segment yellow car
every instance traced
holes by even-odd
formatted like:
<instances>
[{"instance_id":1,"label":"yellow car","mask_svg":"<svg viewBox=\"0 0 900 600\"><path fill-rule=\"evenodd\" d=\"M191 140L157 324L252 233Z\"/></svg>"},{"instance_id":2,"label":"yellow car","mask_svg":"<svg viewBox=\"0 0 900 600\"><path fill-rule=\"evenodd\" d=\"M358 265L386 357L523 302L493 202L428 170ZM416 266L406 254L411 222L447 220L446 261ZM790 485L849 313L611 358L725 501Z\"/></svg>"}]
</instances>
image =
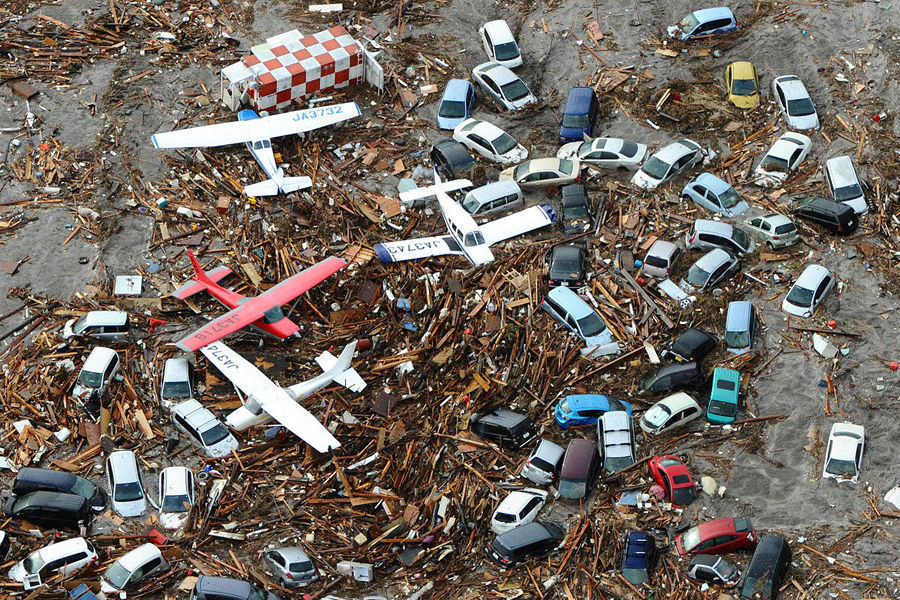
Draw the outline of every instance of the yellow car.
<instances>
[{"instance_id":1,"label":"yellow car","mask_svg":"<svg viewBox=\"0 0 900 600\"><path fill-rule=\"evenodd\" d=\"M725 79L728 100L737 107L743 109L750 109L757 105L760 100L759 83L756 68L752 63L745 61L730 63L726 68Z\"/></svg>"}]
</instances>

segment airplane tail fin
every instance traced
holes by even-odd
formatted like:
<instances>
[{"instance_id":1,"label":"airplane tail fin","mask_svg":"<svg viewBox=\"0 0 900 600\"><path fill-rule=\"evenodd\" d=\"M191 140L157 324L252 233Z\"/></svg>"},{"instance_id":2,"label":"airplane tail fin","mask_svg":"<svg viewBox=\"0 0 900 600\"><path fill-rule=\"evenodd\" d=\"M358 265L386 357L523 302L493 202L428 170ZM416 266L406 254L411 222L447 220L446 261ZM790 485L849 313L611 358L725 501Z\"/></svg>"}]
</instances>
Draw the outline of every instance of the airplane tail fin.
<instances>
[{"instance_id":1,"label":"airplane tail fin","mask_svg":"<svg viewBox=\"0 0 900 600\"><path fill-rule=\"evenodd\" d=\"M312 186L312 181L310 177L302 176L300 177L284 177L281 183L282 192L287 193L309 188Z\"/></svg>"},{"instance_id":2,"label":"airplane tail fin","mask_svg":"<svg viewBox=\"0 0 900 600\"><path fill-rule=\"evenodd\" d=\"M316 358L316 361L323 370L325 374L330 376L333 381L355 392L360 392L366 387L366 383L350 365L356 349L356 340L347 345L341 353L339 357L335 358L332 354L326 351Z\"/></svg>"},{"instance_id":3,"label":"airplane tail fin","mask_svg":"<svg viewBox=\"0 0 900 600\"><path fill-rule=\"evenodd\" d=\"M173 294L174 298L185 299L195 294L205 290L232 272L230 268L224 266L220 266L207 272L204 272L198 261L192 252L188 249L188 255L195 272L193 278L177 289Z\"/></svg>"}]
</instances>

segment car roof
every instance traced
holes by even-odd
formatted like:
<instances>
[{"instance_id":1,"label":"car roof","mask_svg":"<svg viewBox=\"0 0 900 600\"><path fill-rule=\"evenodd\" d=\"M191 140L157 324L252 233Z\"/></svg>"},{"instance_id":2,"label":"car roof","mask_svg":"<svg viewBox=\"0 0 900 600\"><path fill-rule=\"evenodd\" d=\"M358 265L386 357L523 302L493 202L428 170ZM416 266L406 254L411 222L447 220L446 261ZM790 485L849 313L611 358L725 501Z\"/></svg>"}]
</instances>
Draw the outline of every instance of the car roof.
<instances>
[{"instance_id":1,"label":"car roof","mask_svg":"<svg viewBox=\"0 0 900 600\"><path fill-rule=\"evenodd\" d=\"M707 554L697 554L692 558L691 562L691 566L696 565L701 565L710 567L714 567L719 561L724 560L720 556Z\"/></svg>"},{"instance_id":2,"label":"car roof","mask_svg":"<svg viewBox=\"0 0 900 600\"><path fill-rule=\"evenodd\" d=\"M573 244L561 244L552 248L553 257L557 259L577 259L581 257L583 252L582 248Z\"/></svg>"},{"instance_id":3,"label":"car roof","mask_svg":"<svg viewBox=\"0 0 900 600\"><path fill-rule=\"evenodd\" d=\"M588 86L575 86L569 90L564 108L564 113L569 114L586 114L589 108L592 99L595 95L593 88Z\"/></svg>"},{"instance_id":4,"label":"car roof","mask_svg":"<svg viewBox=\"0 0 900 600\"><path fill-rule=\"evenodd\" d=\"M696 401L689 395L683 392L678 392L660 400L657 404L659 405L663 405L669 408L673 414L690 407L699 407Z\"/></svg>"},{"instance_id":5,"label":"car roof","mask_svg":"<svg viewBox=\"0 0 900 600\"><path fill-rule=\"evenodd\" d=\"M490 61L477 66L472 70L484 74L489 74L492 79L501 87L510 82L520 79L514 72L505 66L495 61Z\"/></svg>"},{"instance_id":6,"label":"car roof","mask_svg":"<svg viewBox=\"0 0 900 600\"><path fill-rule=\"evenodd\" d=\"M214 415L198 401L194 399L190 399L180 403L173 408L173 411L180 415L190 425L198 429L207 424L214 421L218 423Z\"/></svg>"},{"instance_id":7,"label":"car roof","mask_svg":"<svg viewBox=\"0 0 900 600\"><path fill-rule=\"evenodd\" d=\"M534 521L516 528L515 528L497 536L497 540L501 542L504 547L512 549L534 542L537 539L544 539L548 537L553 537L545 524L538 521Z\"/></svg>"},{"instance_id":8,"label":"car roof","mask_svg":"<svg viewBox=\"0 0 900 600\"><path fill-rule=\"evenodd\" d=\"M120 477L118 477L119 483L126 481L121 476L127 476L129 479L138 480L137 465L136 455L131 450L121 450L110 453L107 458L107 463Z\"/></svg>"},{"instance_id":9,"label":"car roof","mask_svg":"<svg viewBox=\"0 0 900 600\"><path fill-rule=\"evenodd\" d=\"M469 80L453 78L449 80L446 85L442 100L465 100L467 93L472 84Z\"/></svg>"},{"instance_id":10,"label":"car roof","mask_svg":"<svg viewBox=\"0 0 900 600\"><path fill-rule=\"evenodd\" d=\"M502 424L515 425L529 418L525 415L504 409L496 409L491 412L478 415L478 420L481 422L489 421Z\"/></svg>"},{"instance_id":11,"label":"car roof","mask_svg":"<svg viewBox=\"0 0 900 600\"><path fill-rule=\"evenodd\" d=\"M108 325L119 326L123 325L127 322L128 314L123 311L91 311L84 315L86 325L91 326L104 326Z\"/></svg>"},{"instance_id":12,"label":"car roof","mask_svg":"<svg viewBox=\"0 0 900 600\"><path fill-rule=\"evenodd\" d=\"M770 223L774 227L776 227L785 224L792 224L792 221L787 217L779 213L772 213L764 215L760 218Z\"/></svg>"},{"instance_id":13,"label":"car roof","mask_svg":"<svg viewBox=\"0 0 900 600\"><path fill-rule=\"evenodd\" d=\"M545 157L543 158L530 159L521 164L527 163L529 173L546 170L550 170L561 171L560 166L562 159L554 157ZM572 163L572 159L564 159Z\"/></svg>"},{"instance_id":14,"label":"car roof","mask_svg":"<svg viewBox=\"0 0 900 600\"><path fill-rule=\"evenodd\" d=\"M722 264L726 262L730 262L732 258L726 251L720 248L712 249L694 263L707 272L711 272L717 268Z\"/></svg>"},{"instance_id":15,"label":"car roof","mask_svg":"<svg viewBox=\"0 0 900 600\"><path fill-rule=\"evenodd\" d=\"M310 560L307 554L299 547L277 547L270 550L281 554L286 559L288 563L297 562L306 562Z\"/></svg>"},{"instance_id":16,"label":"car roof","mask_svg":"<svg viewBox=\"0 0 900 600\"><path fill-rule=\"evenodd\" d=\"M195 588L207 593L221 593L236 597L245 596L249 595L252 586L247 582L232 578L208 576L201 575L196 581Z\"/></svg>"},{"instance_id":17,"label":"car roof","mask_svg":"<svg viewBox=\"0 0 900 600\"><path fill-rule=\"evenodd\" d=\"M817 264L813 264L807 266L798 278L794 285L809 289L813 289L818 286L822 279L830 276L830 271L823 266Z\"/></svg>"},{"instance_id":18,"label":"car roof","mask_svg":"<svg viewBox=\"0 0 900 600\"><path fill-rule=\"evenodd\" d=\"M787 159L795 151L798 146L807 146L811 143L810 138L802 134L798 134L793 132L788 132L780 136L769 150L766 155Z\"/></svg>"},{"instance_id":19,"label":"car roof","mask_svg":"<svg viewBox=\"0 0 900 600\"><path fill-rule=\"evenodd\" d=\"M98 346L93 348L84 363L82 370L85 370L95 372L102 372L116 354L115 350L105 347Z\"/></svg>"},{"instance_id":20,"label":"car roof","mask_svg":"<svg viewBox=\"0 0 900 600\"><path fill-rule=\"evenodd\" d=\"M65 510L81 511L88 504L88 500L82 496L70 493L53 491L47 491L43 490L28 493L15 499L18 500L28 498L28 505L50 506Z\"/></svg>"},{"instance_id":21,"label":"car roof","mask_svg":"<svg viewBox=\"0 0 900 600\"><path fill-rule=\"evenodd\" d=\"M741 378L740 374L737 370L721 367L716 367L713 372L713 378L714 382L720 380L729 381L739 385Z\"/></svg>"},{"instance_id":22,"label":"car roof","mask_svg":"<svg viewBox=\"0 0 900 600\"><path fill-rule=\"evenodd\" d=\"M735 79L753 79L754 69L753 63L746 61L737 61L731 63L730 66L732 70L732 77Z\"/></svg>"},{"instance_id":23,"label":"car roof","mask_svg":"<svg viewBox=\"0 0 900 600\"><path fill-rule=\"evenodd\" d=\"M674 142L658 150L653 156L669 164L671 164L682 157L696 150L696 148L682 143L689 140L683 140L678 142ZM695 146L699 147L695 142Z\"/></svg>"},{"instance_id":24,"label":"car roof","mask_svg":"<svg viewBox=\"0 0 900 600\"><path fill-rule=\"evenodd\" d=\"M726 315L726 322L725 327L726 331L736 331L738 327L742 328L749 325L753 308L752 302L747 301L733 301L729 303Z\"/></svg>"},{"instance_id":25,"label":"car roof","mask_svg":"<svg viewBox=\"0 0 900 600\"><path fill-rule=\"evenodd\" d=\"M510 492L499 504L496 512L509 513L518 513L529 502L534 498L539 496L538 494L520 490L516 490Z\"/></svg>"},{"instance_id":26,"label":"car roof","mask_svg":"<svg viewBox=\"0 0 900 600\"><path fill-rule=\"evenodd\" d=\"M620 410L610 411L603 414L600 418L602 430L610 431L629 429L629 423L631 419L628 415L626 411Z\"/></svg>"},{"instance_id":27,"label":"car roof","mask_svg":"<svg viewBox=\"0 0 900 600\"><path fill-rule=\"evenodd\" d=\"M699 232L710 233L721 236L731 238L734 228L731 224L720 221L718 221L707 219L698 219L694 221L693 227L695 231Z\"/></svg>"},{"instance_id":28,"label":"car roof","mask_svg":"<svg viewBox=\"0 0 900 600\"><path fill-rule=\"evenodd\" d=\"M163 491L164 494L179 495L183 495L188 493L188 477L189 469L183 466L171 466L164 469L160 474L161 478L164 472L166 476L166 487Z\"/></svg>"},{"instance_id":29,"label":"car roof","mask_svg":"<svg viewBox=\"0 0 900 600\"><path fill-rule=\"evenodd\" d=\"M609 399L606 395L600 394L577 394L564 397L571 410L576 411L587 408L608 408L610 404Z\"/></svg>"},{"instance_id":30,"label":"car roof","mask_svg":"<svg viewBox=\"0 0 900 600\"><path fill-rule=\"evenodd\" d=\"M849 205L821 196L810 196L801 202L801 208L815 208L821 210L825 210L840 215L846 213L854 213L853 209Z\"/></svg>"},{"instance_id":31,"label":"car roof","mask_svg":"<svg viewBox=\"0 0 900 600\"><path fill-rule=\"evenodd\" d=\"M843 185L851 185L858 182L858 178L853 165L852 159L846 155L829 158L825 163L825 168L830 174L835 187L843 187Z\"/></svg>"},{"instance_id":32,"label":"car roof","mask_svg":"<svg viewBox=\"0 0 900 600\"><path fill-rule=\"evenodd\" d=\"M650 248L646 256L654 256L667 259L667 260L678 250L678 246L671 242L665 240L657 239Z\"/></svg>"},{"instance_id":33,"label":"car roof","mask_svg":"<svg viewBox=\"0 0 900 600\"><path fill-rule=\"evenodd\" d=\"M514 37L508 24L505 20L499 19L485 23L483 27L486 32L488 33L494 45L515 41Z\"/></svg>"},{"instance_id":34,"label":"car roof","mask_svg":"<svg viewBox=\"0 0 900 600\"><path fill-rule=\"evenodd\" d=\"M707 332L696 328L690 328L674 340L674 344L692 349L695 349L707 342L717 340L714 336Z\"/></svg>"},{"instance_id":35,"label":"car roof","mask_svg":"<svg viewBox=\"0 0 900 600\"><path fill-rule=\"evenodd\" d=\"M775 78L778 84L781 88L786 100L791 100L809 98L810 96L803 83L798 76L790 75Z\"/></svg>"},{"instance_id":36,"label":"car roof","mask_svg":"<svg viewBox=\"0 0 900 600\"><path fill-rule=\"evenodd\" d=\"M556 462L564 454L565 450L564 448L552 441L547 439L541 439L535 449L533 453L534 456L539 456L542 458L550 458L549 462Z\"/></svg>"},{"instance_id":37,"label":"car roof","mask_svg":"<svg viewBox=\"0 0 900 600\"><path fill-rule=\"evenodd\" d=\"M77 476L75 474L63 471L32 467L24 467L17 473L14 484L20 483L27 484L34 484L68 488L72 486Z\"/></svg>"},{"instance_id":38,"label":"car roof","mask_svg":"<svg viewBox=\"0 0 900 600\"><path fill-rule=\"evenodd\" d=\"M176 358L171 358L167 359L164 365L163 376L163 381L167 382L176 381L184 381L189 379L189 362L187 358L181 357Z\"/></svg>"},{"instance_id":39,"label":"car roof","mask_svg":"<svg viewBox=\"0 0 900 600\"><path fill-rule=\"evenodd\" d=\"M131 571L150 560L162 555L159 548L151 543L146 543L121 556L116 562L129 571Z\"/></svg>"},{"instance_id":40,"label":"car roof","mask_svg":"<svg viewBox=\"0 0 900 600\"><path fill-rule=\"evenodd\" d=\"M78 550L88 550L88 543L86 539L82 537L76 537L47 545L38 549L42 557L47 558L45 554L49 552L56 556L62 556Z\"/></svg>"},{"instance_id":41,"label":"car roof","mask_svg":"<svg viewBox=\"0 0 900 600\"><path fill-rule=\"evenodd\" d=\"M830 456L847 458L851 460L855 458L856 450L858 446L864 443L865 432L863 426L857 425L849 422L833 423L828 440L833 443Z\"/></svg>"},{"instance_id":42,"label":"car roof","mask_svg":"<svg viewBox=\"0 0 900 600\"><path fill-rule=\"evenodd\" d=\"M746 577L757 577L769 571L774 564L774 562L781 553L787 551L787 558L790 559L791 553L790 548L786 540L780 536L768 534L763 536L759 541L746 573Z\"/></svg>"},{"instance_id":43,"label":"car roof","mask_svg":"<svg viewBox=\"0 0 900 600\"><path fill-rule=\"evenodd\" d=\"M736 531L735 518L722 518L700 523L696 526L701 541L719 535L730 533Z\"/></svg>"},{"instance_id":44,"label":"car roof","mask_svg":"<svg viewBox=\"0 0 900 600\"><path fill-rule=\"evenodd\" d=\"M714 7L696 10L692 13L700 22L704 22L716 19L725 18L729 18L733 20L734 16L730 8L722 6L718 7Z\"/></svg>"},{"instance_id":45,"label":"car roof","mask_svg":"<svg viewBox=\"0 0 900 600\"><path fill-rule=\"evenodd\" d=\"M459 125L460 130L466 132L472 132L488 139L493 139L505 133L501 128L487 121L473 118L469 118Z\"/></svg>"},{"instance_id":46,"label":"car roof","mask_svg":"<svg viewBox=\"0 0 900 600\"><path fill-rule=\"evenodd\" d=\"M590 305L569 288L564 286L551 288L548 293L549 297L559 304L577 320L589 315L594 312Z\"/></svg>"},{"instance_id":47,"label":"car roof","mask_svg":"<svg viewBox=\"0 0 900 600\"><path fill-rule=\"evenodd\" d=\"M589 440L582 438L578 438L570 441L566 448L565 454L561 470L561 476L564 477L571 475L581 475L585 473L597 454L597 447L595 443Z\"/></svg>"},{"instance_id":48,"label":"car roof","mask_svg":"<svg viewBox=\"0 0 900 600\"><path fill-rule=\"evenodd\" d=\"M699 175L694 181L693 183L702 185L717 194L720 194L733 187L725 181L714 175L712 173L704 172Z\"/></svg>"}]
</instances>

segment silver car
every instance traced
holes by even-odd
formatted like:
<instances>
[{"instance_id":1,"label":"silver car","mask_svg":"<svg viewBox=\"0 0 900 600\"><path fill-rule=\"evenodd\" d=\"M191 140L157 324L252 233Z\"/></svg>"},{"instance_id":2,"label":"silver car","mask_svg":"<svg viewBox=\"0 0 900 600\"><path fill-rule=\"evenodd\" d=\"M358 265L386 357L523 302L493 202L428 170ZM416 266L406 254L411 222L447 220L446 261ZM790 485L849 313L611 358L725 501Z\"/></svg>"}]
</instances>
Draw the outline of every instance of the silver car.
<instances>
[{"instance_id":1,"label":"silver car","mask_svg":"<svg viewBox=\"0 0 900 600\"><path fill-rule=\"evenodd\" d=\"M660 149L650 157L632 177L632 184L641 189L653 189L669 181L681 173L688 171L703 160L705 153L699 144L689 139L682 139L681 141L670 144Z\"/></svg>"},{"instance_id":2,"label":"silver car","mask_svg":"<svg viewBox=\"0 0 900 600\"><path fill-rule=\"evenodd\" d=\"M472 72L473 77L482 88L501 105L508 110L516 110L536 101L526 84L514 73L508 68L497 62L488 62L476 66Z\"/></svg>"},{"instance_id":3,"label":"silver car","mask_svg":"<svg viewBox=\"0 0 900 600\"><path fill-rule=\"evenodd\" d=\"M733 257L719 247L705 254L691 266L680 283L680 287L686 292L691 293L713 287L718 283L740 271L741 263L739 259Z\"/></svg>"},{"instance_id":4,"label":"silver car","mask_svg":"<svg viewBox=\"0 0 900 600\"><path fill-rule=\"evenodd\" d=\"M689 250L707 250L719 248L735 253L752 253L755 249L755 243L747 233L732 225L723 222L705 219L697 219L685 236L685 247Z\"/></svg>"},{"instance_id":5,"label":"silver car","mask_svg":"<svg viewBox=\"0 0 900 600\"><path fill-rule=\"evenodd\" d=\"M573 142L565 144L557 151L557 158L578 160L583 163L605 168L625 169L635 171L640 168L650 154L646 145L618 138L603 137L580 142Z\"/></svg>"},{"instance_id":6,"label":"silver car","mask_svg":"<svg viewBox=\"0 0 900 600\"><path fill-rule=\"evenodd\" d=\"M547 439L541 439L535 449L526 461L519 475L539 485L549 485L555 480L565 451L562 447Z\"/></svg>"},{"instance_id":7,"label":"silver car","mask_svg":"<svg viewBox=\"0 0 900 600\"><path fill-rule=\"evenodd\" d=\"M315 567L305 552L300 547L281 547L268 550L263 553L263 560L266 567L270 569L283 587L302 587L319 579L319 576Z\"/></svg>"},{"instance_id":8,"label":"silver car","mask_svg":"<svg viewBox=\"0 0 900 600\"><path fill-rule=\"evenodd\" d=\"M783 248L797 243L800 239L799 231L789 218L778 213L771 213L745 221L749 232L771 249Z\"/></svg>"},{"instance_id":9,"label":"silver car","mask_svg":"<svg viewBox=\"0 0 900 600\"><path fill-rule=\"evenodd\" d=\"M819 122L815 106L808 92L799 77L795 75L787 75L774 78L772 82L772 93L787 122L788 126L794 129L805 130L819 128Z\"/></svg>"},{"instance_id":10,"label":"silver car","mask_svg":"<svg viewBox=\"0 0 900 600\"><path fill-rule=\"evenodd\" d=\"M207 409L194 399L182 402L174 407L172 411L172 417L175 425L187 438L189 442L203 450L209 457L218 458L229 455L232 450L237 450L239 443L227 428Z\"/></svg>"}]
</instances>

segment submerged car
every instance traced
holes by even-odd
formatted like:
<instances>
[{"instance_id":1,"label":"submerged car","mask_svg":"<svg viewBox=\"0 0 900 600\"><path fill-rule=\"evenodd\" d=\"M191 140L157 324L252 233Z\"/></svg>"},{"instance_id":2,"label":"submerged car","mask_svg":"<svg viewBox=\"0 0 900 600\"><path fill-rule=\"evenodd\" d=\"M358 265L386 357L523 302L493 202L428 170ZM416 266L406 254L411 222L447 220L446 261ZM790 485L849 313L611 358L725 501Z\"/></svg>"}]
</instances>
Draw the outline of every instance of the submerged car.
<instances>
[{"instance_id":1,"label":"submerged car","mask_svg":"<svg viewBox=\"0 0 900 600\"><path fill-rule=\"evenodd\" d=\"M494 411L484 414L473 414L469 419L469 429L478 436L514 448L519 448L530 442L536 435L534 422L526 415L503 409L495 409Z\"/></svg>"},{"instance_id":2,"label":"submerged car","mask_svg":"<svg viewBox=\"0 0 900 600\"><path fill-rule=\"evenodd\" d=\"M639 423L642 430L647 434L658 435L674 428L682 426L702 415L702 410L695 400L686 393L680 392L667 397L650 407L641 418Z\"/></svg>"},{"instance_id":3,"label":"submerged car","mask_svg":"<svg viewBox=\"0 0 900 600\"><path fill-rule=\"evenodd\" d=\"M487 159L500 164L514 164L525 160L528 155L528 151L506 132L491 123L470 117L454 128L453 138L477 154Z\"/></svg>"},{"instance_id":4,"label":"submerged car","mask_svg":"<svg viewBox=\"0 0 900 600\"><path fill-rule=\"evenodd\" d=\"M589 140L568 143L561 146L557 153L557 157L563 159L576 159L583 163L605 168L611 168L634 171L640 168L650 154L646 145L618 138L603 137Z\"/></svg>"},{"instance_id":5,"label":"submerged car","mask_svg":"<svg viewBox=\"0 0 900 600\"><path fill-rule=\"evenodd\" d=\"M669 181L681 173L688 171L703 160L705 153L697 143L688 139L682 139L681 141L670 144L657 151L648 159L632 177L632 184L641 189L653 189Z\"/></svg>"},{"instance_id":6,"label":"submerged car","mask_svg":"<svg viewBox=\"0 0 900 600\"><path fill-rule=\"evenodd\" d=\"M550 251L546 258L546 267L549 287L565 286L574 289L581 288L587 281L585 265L587 252L583 247L573 244L555 245Z\"/></svg>"},{"instance_id":7,"label":"submerged car","mask_svg":"<svg viewBox=\"0 0 900 600\"><path fill-rule=\"evenodd\" d=\"M730 8L726 7L714 7L693 11L676 24L667 28L667 32L670 37L686 41L697 37L706 35L732 32L738 29L738 25Z\"/></svg>"},{"instance_id":8,"label":"submerged car","mask_svg":"<svg viewBox=\"0 0 900 600\"><path fill-rule=\"evenodd\" d=\"M97 311L89 312L77 319L71 319L66 322L60 334L61 338L65 340L73 338L87 338L111 342L118 342L128 340L130 328L128 313L121 311Z\"/></svg>"},{"instance_id":9,"label":"submerged car","mask_svg":"<svg viewBox=\"0 0 900 600\"><path fill-rule=\"evenodd\" d=\"M795 210L798 217L821 226L833 233L839 235L847 235L855 231L859 224L859 219L853 208L845 204L819 196L813 196L802 200L800 206Z\"/></svg>"},{"instance_id":10,"label":"submerged car","mask_svg":"<svg viewBox=\"0 0 900 600\"><path fill-rule=\"evenodd\" d=\"M739 272L741 268L741 263L739 259L733 257L722 249L718 248L709 251L699 259L690 267L680 285L683 290L689 293L705 290L714 286Z\"/></svg>"},{"instance_id":11,"label":"submerged car","mask_svg":"<svg viewBox=\"0 0 900 600\"><path fill-rule=\"evenodd\" d=\"M751 62L743 61L730 63L726 68L725 83L728 100L735 106L742 109L749 109L755 107L760 101L759 81L756 68Z\"/></svg>"},{"instance_id":12,"label":"submerged car","mask_svg":"<svg viewBox=\"0 0 900 600\"><path fill-rule=\"evenodd\" d=\"M792 74L773 78L772 85L772 93L790 128L802 130L819 129L819 122L815 106L808 92L799 77Z\"/></svg>"},{"instance_id":13,"label":"submerged car","mask_svg":"<svg viewBox=\"0 0 900 600\"><path fill-rule=\"evenodd\" d=\"M687 362L682 364L676 364L663 366L645 379L644 384L645 390L652 393L656 393L675 389L698 388L705 383L704 375L697 362Z\"/></svg>"},{"instance_id":14,"label":"submerged car","mask_svg":"<svg viewBox=\"0 0 900 600\"><path fill-rule=\"evenodd\" d=\"M84 478L69 472L30 467L26 467L19 470L13 483L12 488L13 495L20 496L36 491L50 491L67 493L81 496L88 500L94 512L101 512L105 509L108 499L106 491L100 486Z\"/></svg>"},{"instance_id":15,"label":"submerged car","mask_svg":"<svg viewBox=\"0 0 900 600\"><path fill-rule=\"evenodd\" d=\"M593 135L594 124L599 108L599 103L594 89L589 86L575 86L570 89L563 109L558 142L563 143L582 140Z\"/></svg>"},{"instance_id":16,"label":"submerged car","mask_svg":"<svg viewBox=\"0 0 900 600\"><path fill-rule=\"evenodd\" d=\"M572 184L561 187L562 222L563 232L567 234L574 234L583 233L590 230L593 225L592 217L588 207L587 194L582 184Z\"/></svg>"},{"instance_id":17,"label":"submerged car","mask_svg":"<svg viewBox=\"0 0 900 600\"><path fill-rule=\"evenodd\" d=\"M536 101L526 84L512 71L498 62L488 62L476 66L471 73L476 81L495 101L508 110L516 110Z\"/></svg>"},{"instance_id":18,"label":"submerged car","mask_svg":"<svg viewBox=\"0 0 900 600\"><path fill-rule=\"evenodd\" d=\"M701 523L677 535L674 540L674 548L680 556L700 554L724 554L744 549L752 549L756 547L758 539L756 532L749 518L723 518Z\"/></svg>"},{"instance_id":19,"label":"submerged car","mask_svg":"<svg viewBox=\"0 0 900 600\"><path fill-rule=\"evenodd\" d=\"M682 197L688 201L692 201L706 209L723 215L727 217L734 217L744 213L749 209L749 205L734 189L730 184L710 173L703 173L682 188Z\"/></svg>"},{"instance_id":20,"label":"submerged car","mask_svg":"<svg viewBox=\"0 0 900 600\"><path fill-rule=\"evenodd\" d=\"M540 509L544 506L548 493L543 490L531 488L520 490L511 491L498 506L494 512L491 521L491 528L494 533L500 534L510 530L527 524L535 520Z\"/></svg>"},{"instance_id":21,"label":"submerged car","mask_svg":"<svg viewBox=\"0 0 900 600\"><path fill-rule=\"evenodd\" d=\"M787 217L778 213L771 213L748 220L745 223L750 233L773 250L783 248L794 244L800 241L800 234L793 222Z\"/></svg>"},{"instance_id":22,"label":"submerged car","mask_svg":"<svg viewBox=\"0 0 900 600\"><path fill-rule=\"evenodd\" d=\"M602 394L577 394L564 397L555 407L554 414L558 425L563 429L575 426L595 425L603 414L610 411L624 411L631 417L632 409L629 403L611 398Z\"/></svg>"},{"instance_id":23,"label":"submerged car","mask_svg":"<svg viewBox=\"0 0 900 600\"><path fill-rule=\"evenodd\" d=\"M687 572L688 576L697 581L703 583L709 583L722 585L725 587L732 587L736 585L740 579L742 573L736 566L722 558L717 556L700 554L694 557Z\"/></svg>"},{"instance_id":24,"label":"submerged car","mask_svg":"<svg viewBox=\"0 0 900 600\"><path fill-rule=\"evenodd\" d=\"M184 434L190 443L204 451L209 457L216 458L230 455L232 451L238 449L239 443L229 430L212 413L196 400L187 400L176 405L172 410L172 420L176 428Z\"/></svg>"},{"instance_id":25,"label":"submerged car","mask_svg":"<svg viewBox=\"0 0 900 600\"><path fill-rule=\"evenodd\" d=\"M687 506L697 499L697 490L693 479L687 467L679 457L672 455L651 457L648 464L653 479L664 489L667 500L676 506Z\"/></svg>"},{"instance_id":26,"label":"submerged car","mask_svg":"<svg viewBox=\"0 0 900 600\"><path fill-rule=\"evenodd\" d=\"M827 295L834 287L837 279L836 275L821 265L808 265L800 275L785 298L782 303L782 310L792 315L806 318L811 317L820 304L824 301Z\"/></svg>"},{"instance_id":27,"label":"submerged car","mask_svg":"<svg viewBox=\"0 0 900 600\"><path fill-rule=\"evenodd\" d=\"M451 130L468 118L474 107L476 99L475 88L471 82L463 79L450 79L447 83L437 110L437 121L440 129Z\"/></svg>"},{"instance_id":28,"label":"submerged car","mask_svg":"<svg viewBox=\"0 0 900 600\"><path fill-rule=\"evenodd\" d=\"M559 186L575 182L579 179L581 167L579 161L554 158L529 159L517 166L507 168L500 172L498 180L513 180L521 187L525 188L532 187Z\"/></svg>"},{"instance_id":29,"label":"submerged car","mask_svg":"<svg viewBox=\"0 0 900 600\"><path fill-rule=\"evenodd\" d=\"M633 421L629 413L625 411L610 411L603 414L598 423L598 448L601 455L603 469L610 473L615 473L632 465L636 460L636 450L633 427Z\"/></svg>"},{"instance_id":30,"label":"submerged car","mask_svg":"<svg viewBox=\"0 0 900 600\"><path fill-rule=\"evenodd\" d=\"M868 207L859 177L850 157L845 155L831 158L826 161L823 170L828 188L834 200L852 207L857 214L862 215L868 212Z\"/></svg>"},{"instance_id":31,"label":"submerged car","mask_svg":"<svg viewBox=\"0 0 900 600\"><path fill-rule=\"evenodd\" d=\"M743 600L758 600L762 599L775 600L791 563L792 553L788 542L782 537L775 535L764 535L759 542L744 577L739 598Z\"/></svg>"},{"instance_id":32,"label":"submerged car","mask_svg":"<svg viewBox=\"0 0 900 600\"><path fill-rule=\"evenodd\" d=\"M550 290L540 307L552 316L568 329L583 339L588 347L605 345L612 341L612 333L599 313L573 291L566 287L555 287Z\"/></svg>"},{"instance_id":33,"label":"submerged car","mask_svg":"<svg viewBox=\"0 0 900 600\"><path fill-rule=\"evenodd\" d=\"M54 543L33 551L22 560L11 567L8 573L9 579L22 583L28 576L38 575L43 579L47 579L51 575L61 574L64 578L75 572L98 562L99 558L96 549L91 542L82 537L77 537Z\"/></svg>"},{"instance_id":34,"label":"submerged car","mask_svg":"<svg viewBox=\"0 0 900 600\"><path fill-rule=\"evenodd\" d=\"M643 261L642 268L642 273L659 279L663 279L667 278L684 253L683 249L671 242L665 240L657 239L649 249Z\"/></svg>"},{"instance_id":35,"label":"submerged car","mask_svg":"<svg viewBox=\"0 0 900 600\"><path fill-rule=\"evenodd\" d=\"M865 432L864 427L847 422L833 424L830 432L823 470L823 478L831 478L840 481L848 481L852 483L858 483L865 442Z\"/></svg>"},{"instance_id":36,"label":"submerged car","mask_svg":"<svg viewBox=\"0 0 900 600\"><path fill-rule=\"evenodd\" d=\"M731 301L728 306L726 314L725 331L723 338L727 351L734 354L743 354L748 352L752 349L758 318L755 306L750 301Z\"/></svg>"},{"instance_id":37,"label":"submerged car","mask_svg":"<svg viewBox=\"0 0 900 600\"><path fill-rule=\"evenodd\" d=\"M768 151L754 171L753 178L753 183L765 187L778 187L786 181L791 171L795 170L805 159L809 153L811 145L810 138L802 134L791 132L786 132L780 136Z\"/></svg>"}]
</instances>

